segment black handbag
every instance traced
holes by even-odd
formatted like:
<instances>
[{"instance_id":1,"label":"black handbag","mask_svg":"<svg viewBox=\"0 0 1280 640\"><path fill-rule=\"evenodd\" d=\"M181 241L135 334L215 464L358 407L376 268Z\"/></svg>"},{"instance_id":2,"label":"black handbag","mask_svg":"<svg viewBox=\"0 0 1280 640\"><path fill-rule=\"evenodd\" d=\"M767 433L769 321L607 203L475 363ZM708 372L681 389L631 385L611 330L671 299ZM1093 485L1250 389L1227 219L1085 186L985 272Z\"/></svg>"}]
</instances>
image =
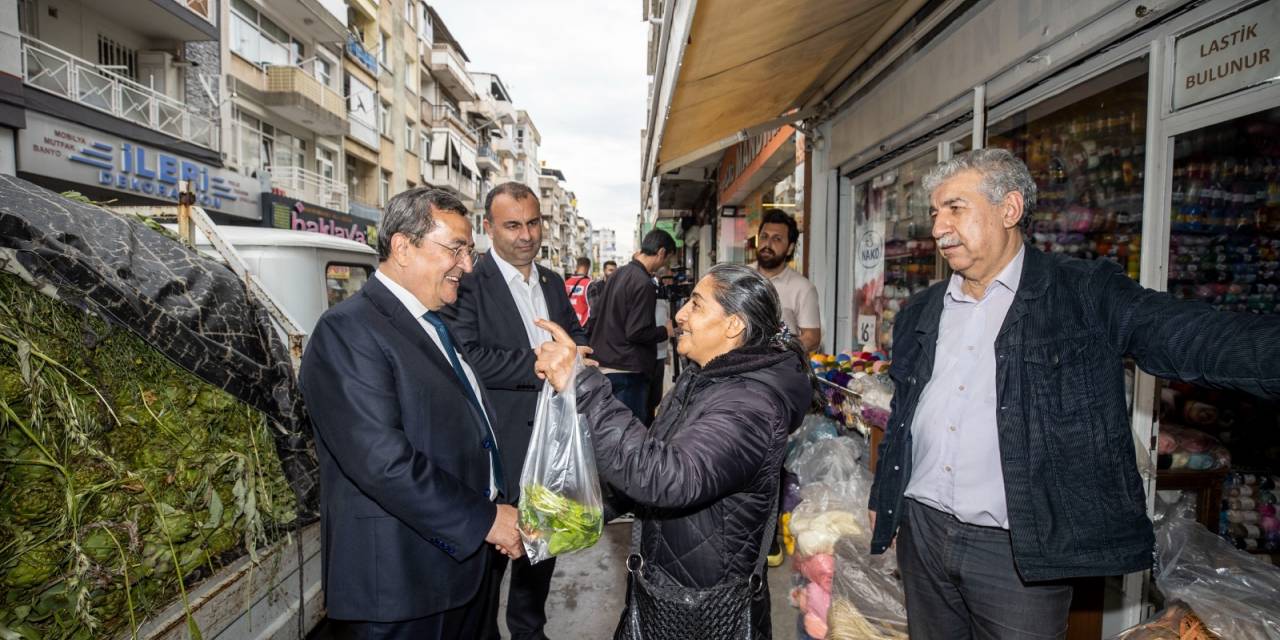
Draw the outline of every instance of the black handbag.
<instances>
[{"instance_id":1,"label":"black handbag","mask_svg":"<svg viewBox=\"0 0 1280 640\"><path fill-rule=\"evenodd\" d=\"M614 640L750 640L756 637L752 616L752 599L762 590L765 578L764 567L770 541L774 535L778 514L776 497L760 546L754 570L749 577L730 580L707 588L694 588L665 584L657 584L645 576L643 559L640 554L641 522L638 518L632 528L632 552L627 559L628 581L627 607L614 634Z\"/></svg>"}]
</instances>

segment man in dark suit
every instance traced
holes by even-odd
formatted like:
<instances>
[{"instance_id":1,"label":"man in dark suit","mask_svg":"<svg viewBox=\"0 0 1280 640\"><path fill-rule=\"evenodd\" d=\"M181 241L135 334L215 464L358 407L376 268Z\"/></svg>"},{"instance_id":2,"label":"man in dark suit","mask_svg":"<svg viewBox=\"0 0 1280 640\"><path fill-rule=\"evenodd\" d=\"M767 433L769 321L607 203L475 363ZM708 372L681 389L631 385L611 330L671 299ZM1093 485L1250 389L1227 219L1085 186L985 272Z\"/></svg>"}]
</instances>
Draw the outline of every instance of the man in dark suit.
<instances>
[{"instance_id":1,"label":"man in dark suit","mask_svg":"<svg viewBox=\"0 0 1280 640\"><path fill-rule=\"evenodd\" d=\"M529 443L538 397L544 383L534 374L535 348L552 337L533 323L538 319L549 319L565 328L580 345L587 341L567 296L564 281L559 275L534 263L542 244L542 221L539 202L534 192L522 183L510 182L496 186L486 197L484 227L492 242L492 250L479 259L473 273L463 276L457 302L443 312L493 399L495 411L494 426L502 446L502 461L513 489L508 498L513 503L518 500L518 482ZM532 565L525 558L513 562L507 606L507 625L513 640L542 640L546 621L545 605L555 564L554 558ZM506 562L495 563L491 583L496 600ZM499 638L495 614L483 638Z\"/></svg>"},{"instance_id":2,"label":"man in dark suit","mask_svg":"<svg viewBox=\"0 0 1280 640\"><path fill-rule=\"evenodd\" d=\"M325 602L337 636L362 640L476 638L499 605L489 584L491 566L505 556L521 556L516 510L502 498L509 493L500 455L505 443L491 432L492 406L438 312L456 299L461 276L471 271L473 246L466 208L454 197L436 189L418 188L399 194L388 203L379 230L379 269L358 293L322 315L304 354L299 380L315 430L320 469Z\"/></svg>"}]
</instances>

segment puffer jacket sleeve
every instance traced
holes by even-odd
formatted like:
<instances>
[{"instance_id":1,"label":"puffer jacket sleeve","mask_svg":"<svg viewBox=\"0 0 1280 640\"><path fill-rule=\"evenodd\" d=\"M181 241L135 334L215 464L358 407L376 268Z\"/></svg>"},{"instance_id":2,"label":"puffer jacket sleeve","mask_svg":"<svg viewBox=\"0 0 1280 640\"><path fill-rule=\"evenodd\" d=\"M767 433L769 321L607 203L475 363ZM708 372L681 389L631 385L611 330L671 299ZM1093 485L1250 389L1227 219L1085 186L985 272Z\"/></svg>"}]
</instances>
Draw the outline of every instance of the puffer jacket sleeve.
<instances>
[{"instance_id":1,"label":"puffer jacket sleeve","mask_svg":"<svg viewBox=\"0 0 1280 640\"><path fill-rule=\"evenodd\" d=\"M756 476L765 460L774 432L782 428L782 410L772 393L759 383L740 379L721 382L694 400L685 413L698 416L694 421L677 426L670 440L657 439L624 405L613 397L607 378L596 369L588 368L577 379L578 409L589 427L599 473L602 478L642 505L659 508L679 509L704 505L743 488Z\"/></svg>"}]
</instances>

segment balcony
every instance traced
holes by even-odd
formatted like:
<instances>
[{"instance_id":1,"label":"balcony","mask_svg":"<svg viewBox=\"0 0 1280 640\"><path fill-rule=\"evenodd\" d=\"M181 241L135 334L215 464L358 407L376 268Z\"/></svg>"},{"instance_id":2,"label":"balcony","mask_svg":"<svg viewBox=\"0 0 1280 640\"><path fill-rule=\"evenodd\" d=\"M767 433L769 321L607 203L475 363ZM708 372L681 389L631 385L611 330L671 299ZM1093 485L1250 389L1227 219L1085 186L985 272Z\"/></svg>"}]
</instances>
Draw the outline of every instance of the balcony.
<instances>
[{"instance_id":1,"label":"balcony","mask_svg":"<svg viewBox=\"0 0 1280 640\"><path fill-rule=\"evenodd\" d=\"M291 121L296 122L324 136L341 135L347 131L347 115L345 102L341 94L325 85L298 66L269 66L266 70L267 81L264 104Z\"/></svg>"},{"instance_id":2,"label":"balcony","mask_svg":"<svg viewBox=\"0 0 1280 640\"><path fill-rule=\"evenodd\" d=\"M379 77L380 66L375 56L366 50L362 43L353 35L348 35L345 50L347 54L350 58L375 77Z\"/></svg>"},{"instance_id":3,"label":"balcony","mask_svg":"<svg viewBox=\"0 0 1280 640\"><path fill-rule=\"evenodd\" d=\"M465 201L474 202L477 197L477 189L475 181L452 169L449 165L424 162L422 166L422 175L429 180L432 186L453 192Z\"/></svg>"},{"instance_id":4,"label":"balcony","mask_svg":"<svg viewBox=\"0 0 1280 640\"><path fill-rule=\"evenodd\" d=\"M442 129L450 129L473 143L477 141L477 137L463 118L461 112L453 106L447 104L433 105L423 100L421 118L429 122L433 128Z\"/></svg>"},{"instance_id":5,"label":"balcony","mask_svg":"<svg viewBox=\"0 0 1280 640\"><path fill-rule=\"evenodd\" d=\"M460 101L473 101L477 99L477 93L471 77L466 67L466 62L458 52L450 45L446 43L438 43L431 46L429 61L429 68L434 78L456 99Z\"/></svg>"},{"instance_id":6,"label":"balcony","mask_svg":"<svg viewBox=\"0 0 1280 640\"><path fill-rule=\"evenodd\" d=\"M510 140L506 138L491 138L490 142L490 146L498 158L503 158L514 159L515 157L513 146Z\"/></svg>"},{"instance_id":7,"label":"balcony","mask_svg":"<svg viewBox=\"0 0 1280 640\"><path fill-rule=\"evenodd\" d=\"M27 35L21 35L21 62L24 81L28 85L141 126L214 150L219 150L218 120L196 111L182 102Z\"/></svg>"},{"instance_id":8,"label":"balcony","mask_svg":"<svg viewBox=\"0 0 1280 640\"><path fill-rule=\"evenodd\" d=\"M328 178L315 172L300 167L279 166L269 168L272 188L281 190L288 197L347 213L349 207L348 190L347 185L340 181Z\"/></svg>"},{"instance_id":9,"label":"balcony","mask_svg":"<svg viewBox=\"0 0 1280 640\"><path fill-rule=\"evenodd\" d=\"M478 168L482 170L492 170L501 168L501 164L490 145L480 145L477 149L476 159Z\"/></svg>"},{"instance_id":10,"label":"balcony","mask_svg":"<svg viewBox=\"0 0 1280 640\"><path fill-rule=\"evenodd\" d=\"M342 0L292 0L288 2L262 2L281 16L295 31L292 35L324 42L342 42L347 32L347 4Z\"/></svg>"}]
</instances>

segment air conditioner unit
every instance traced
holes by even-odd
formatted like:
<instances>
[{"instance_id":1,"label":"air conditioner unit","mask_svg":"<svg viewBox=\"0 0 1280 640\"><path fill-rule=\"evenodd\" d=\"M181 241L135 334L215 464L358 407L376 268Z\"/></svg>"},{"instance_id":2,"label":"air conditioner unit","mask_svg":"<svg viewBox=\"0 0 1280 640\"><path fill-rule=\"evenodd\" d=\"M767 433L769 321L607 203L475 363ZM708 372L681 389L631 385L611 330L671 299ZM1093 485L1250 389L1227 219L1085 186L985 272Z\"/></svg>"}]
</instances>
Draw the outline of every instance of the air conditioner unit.
<instances>
[{"instance_id":1,"label":"air conditioner unit","mask_svg":"<svg viewBox=\"0 0 1280 640\"><path fill-rule=\"evenodd\" d=\"M141 51L137 57L138 81L142 84L166 95L174 96L179 93L178 78L178 70L174 63L174 56L169 51Z\"/></svg>"}]
</instances>

